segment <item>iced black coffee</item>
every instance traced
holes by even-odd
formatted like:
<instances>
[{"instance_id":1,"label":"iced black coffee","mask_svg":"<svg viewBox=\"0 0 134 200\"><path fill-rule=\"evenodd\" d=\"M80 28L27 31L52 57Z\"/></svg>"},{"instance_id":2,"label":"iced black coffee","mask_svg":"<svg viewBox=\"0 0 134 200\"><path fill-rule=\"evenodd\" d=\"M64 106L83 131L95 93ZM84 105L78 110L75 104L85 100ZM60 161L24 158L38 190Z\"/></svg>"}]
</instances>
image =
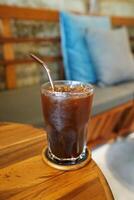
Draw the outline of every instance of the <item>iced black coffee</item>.
<instances>
[{"instance_id":1,"label":"iced black coffee","mask_svg":"<svg viewBox=\"0 0 134 200\"><path fill-rule=\"evenodd\" d=\"M86 148L87 136L87 132L91 110L92 104L93 93L93 89L91 85L75 81L54 81L54 90L53 92L49 83L44 84L41 89L41 93L43 112L45 120L48 140L48 152L51 159L55 159L56 161L61 163L65 161L66 162L68 161L74 163L78 159L82 159L83 156L85 156Z\"/></svg>"}]
</instances>

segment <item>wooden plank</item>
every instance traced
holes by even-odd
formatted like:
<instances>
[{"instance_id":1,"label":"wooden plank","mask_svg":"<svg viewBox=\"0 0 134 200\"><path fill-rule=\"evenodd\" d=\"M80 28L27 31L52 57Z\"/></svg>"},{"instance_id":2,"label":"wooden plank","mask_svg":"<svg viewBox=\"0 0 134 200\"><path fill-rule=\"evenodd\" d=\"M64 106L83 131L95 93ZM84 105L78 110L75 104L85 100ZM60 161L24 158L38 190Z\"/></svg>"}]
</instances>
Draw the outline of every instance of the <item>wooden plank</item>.
<instances>
[{"instance_id":1,"label":"wooden plank","mask_svg":"<svg viewBox=\"0 0 134 200\"><path fill-rule=\"evenodd\" d=\"M15 59L13 60L4 60L2 61L1 59L0 64L3 65L15 65L20 64L31 63L36 62L34 60L30 59L22 59L24 60L20 59ZM62 56L60 55L58 56L46 56L45 58L41 58L43 61L48 62L58 62L62 61Z\"/></svg>"},{"instance_id":2,"label":"wooden plank","mask_svg":"<svg viewBox=\"0 0 134 200\"><path fill-rule=\"evenodd\" d=\"M22 8L23 7L19 8L20 7L7 6L1 5L0 8L0 18L5 18L12 19L10 18L19 19L36 20L53 21L59 21L59 11L53 10L43 9L25 8L26 7ZM112 16L112 24L117 26L119 25L134 26L134 18L132 17L126 17L116 16Z\"/></svg>"},{"instance_id":3,"label":"wooden plank","mask_svg":"<svg viewBox=\"0 0 134 200\"><path fill-rule=\"evenodd\" d=\"M13 18L14 19L19 19L26 20L24 19L31 20L39 20L51 22L55 22L59 21L59 12L54 10L41 9L27 8L8 6L1 5L0 8L0 18L9 19Z\"/></svg>"},{"instance_id":4,"label":"wooden plank","mask_svg":"<svg viewBox=\"0 0 134 200\"><path fill-rule=\"evenodd\" d=\"M118 122L120 124L122 124L122 122L120 123L121 116L124 111L129 108L133 108L134 104L133 105L133 101L130 101L126 103L102 113L92 117L91 122L89 124L89 128L87 137L90 144L97 144L99 138L99 141L101 137L101 140L107 141L111 138L111 134L116 131L116 135L118 136L118 132L116 128L116 130L114 130L116 125L118 126ZM128 127L127 130L128 133L130 131ZM132 115L132 121L134 120ZM121 130L121 127L120 128Z\"/></svg>"},{"instance_id":5,"label":"wooden plank","mask_svg":"<svg viewBox=\"0 0 134 200\"><path fill-rule=\"evenodd\" d=\"M0 139L1 137L0 144L0 168L2 168L12 164L15 163L19 162L27 158L29 158L33 156L41 154L41 152L46 143L46 132L42 129L38 129L33 127L29 125L17 124L11 123L5 124L5 123L2 125L0 125Z\"/></svg>"},{"instance_id":6,"label":"wooden plank","mask_svg":"<svg viewBox=\"0 0 134 200\"><path fill-rule=\"evenodd\" d=\"M11 37L9 38L5 37L1 37L0 35L0 43L3 43L1 44L6 43L16 43L29 42L27 43L32 42L36 43L41 42L52 42L50 43L57 42L61 42L61 41L60 37L56 36L57 37L52 37L48 38L50 37L42 38L29 38L23 37L25 38L21 37L23 38ZM132 36L130 36L130 41L134 41L134 37Z\"/></svg>"},{"instance_id":7,"label":"wooden plank","mask_svg":"<svg viewBox=\"0 0 134 200\"><path fill-rule=\"evenodd\" d=\"M9 145L9 146L2 149L0 149L0 169L5 167L9 165L14 163L19 162L30 157L35 156L41 154L43 148L45 144L44 137L44 135L40 135L37 137L38 136L28 139L30 140L24 140L21 144L20 142Z\"/></svg>"},{"instance_id":8,"label":"wooden plank","mask_svg":"<svg viewBox=\"0 0 134 200\"><path fill-rule=\"evenodd\" d=\"M134 122L133 120L131 127L130 128L131 132L133 132L134 134Z\"/></svg>"},{"instance_id":9,"label":"wooden plank","mask_svg":"<svg viewBox=\"0 0 134 200\"><path fill-rule=\"evenodd\" d=\"M8 89L11 89L16 87L16 74L14 65L9 63L10 64L6 63L2 63L5 65L6 65L6 85ZM13 60L14 58L13 48L11 44L10 44L7 43L3 45L3 56L6 61L8 59L11 60L9 59ZM2 22L3 30L2 28L3 32L4 33L2 33L4 37L9 37L11 36L10 21L6 19L3 19Z\"/></svg>"},{"instance_id":10,"label":"wooden plank","mask_svg":"<svg viewBox=\"0 0 134 200\"><path fill-rule=\"evenodd\" d=\"M111 115L107 115L107 121L106 119L105 124L102 130L102 133L101 131L99 135L101 138L106 137L104 138L109 138L109 136L111 133L110 129L114 128L110 126L113 125L111 123L113 122L113 118L114 114L111 113Z\"/></svg>"},{"instance_id":11,"label":"wooden plank","mask_svg":"<svg viewBox=\"0 0 134 200\"><path fill-rule=\"evenodd\" d=\"M32 42L36 43L41 42L52 42L50 43L56 42L60 42L60 37L56 37L50 38L52 37L48 38L47 37L45 38L29 38L23 37L25 38L21 38L9 37L11 38L4 37L0 37L0 43L20 43L27 42L25 43L29 42L27 43Z\"/></svg>"},{"instance_id":12,"label":"wooden plank","mask_svg":"<svg viewBox=\"0 0 134 200\"><path fill-rule=\"evenodd\" d=\"M134 120L134 107L124 110L123 115L122 113L121 119L119 124L118 129L121 129L121 126L123 128L130 127Z\"/></svg>"},{"instance_id":13,"label":"wooden plank","mask_svg":"<svg viewBox=\"0 0 134 200\"><path fill-rule=\"evenodd\" d=\"M128 26L133 27L134 25L134 17L132 16L133 17L125 16L114 16L110 15L109 17L110 17L112 25L115 26ZM90 16L107 16L109 15L95 14L90 14ZM80 14L79 12L78 14Z\"/></svg>"},{"instance_id":14,"label":"wooden plank","mask_svg":"<svg viewBox=\"0 0 134 200\"><path fill-rule=\"evenodd\" d=\"M105 130L105 126L107 122L107 115L106 115L102 117L98 117L97 120L97 122L95 127L93 131L93 134L91 134L92 136L92 140L94 140L100 137L102 133L103 130Z\"/></svg>"},{"instance_id":15,"label":"wooden plank","mask_svg":"<svg viewBox=\"0 0 134 200\"><path fill-rule=\"evenodd\" d=\"M116 113L115 113L112 115L111 122L110 126L108 128L108 132L111 132L109 133L113 132L116 125L120 120L121 118L122 112L121 111ZM105 132L103 136L106 136L107 138L106 134Z\"/></svg>"},{"instance_id":16,"label":"wooden plank","mask_svg":"<svg viewBox=\"0 0 134 200\"><path fill-rule=\"evenodd\" d=\"M118 136L122 136L125 137L132 133L132 129L131 131L130 127L127 127L120 129L118 133Z\"/></svg>"},{"instance_id":17,"label":"wooden plank","mask_svg":"<svg viewBox=\"0 0 134 200\"><path fill-rule=\"evenodd\" d=\"M128 26L133 27L134 25L134 17L125 17L117 16L113 16L111 17L112 25L117 26Z\"/></svg>"}]
</instances>

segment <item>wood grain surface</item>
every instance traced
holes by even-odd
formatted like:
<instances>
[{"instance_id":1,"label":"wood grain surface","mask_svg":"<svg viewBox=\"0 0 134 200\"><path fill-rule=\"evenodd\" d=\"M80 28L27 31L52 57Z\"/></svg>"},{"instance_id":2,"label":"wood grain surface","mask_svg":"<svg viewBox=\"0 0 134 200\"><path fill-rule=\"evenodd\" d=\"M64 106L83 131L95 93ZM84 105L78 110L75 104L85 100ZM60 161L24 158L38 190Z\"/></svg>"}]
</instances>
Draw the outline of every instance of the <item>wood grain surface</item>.
<instances>
[{"instance_id":1,"label":"wood grain surface","mask_svg":"<svg viewBox=\"0 0 134 200\"><path fill-rule=\"evenodd\" d=\"M18 162L27 158L31 157L35 155L41 154L42 150L46 143L46 135L44 130L42 129L33 128L32 126L28 125L19 124L9 123L0 123L0 168L2 168L14 163Z\"/></svg>"},{"instance_id":2,"label":"wood grain surface","mask_svg":"<svg viewBox=\"0 0 134 200\"><path fill-rule=\"evenodd\" d=\"M55 169L50 167L44 163L41 154L42 149L46 144L46 137L42 129L33 128L32 126L16 124L0 124L0 138L1 136L0 145L0 200L38 200L53 200L57 199L64 200L80 200L84 199L97 200L112 200L113 198L111 191L102 173L94 161L92 160L84 167L78 170L66 172Z\"/></svg>"}]
</instances>

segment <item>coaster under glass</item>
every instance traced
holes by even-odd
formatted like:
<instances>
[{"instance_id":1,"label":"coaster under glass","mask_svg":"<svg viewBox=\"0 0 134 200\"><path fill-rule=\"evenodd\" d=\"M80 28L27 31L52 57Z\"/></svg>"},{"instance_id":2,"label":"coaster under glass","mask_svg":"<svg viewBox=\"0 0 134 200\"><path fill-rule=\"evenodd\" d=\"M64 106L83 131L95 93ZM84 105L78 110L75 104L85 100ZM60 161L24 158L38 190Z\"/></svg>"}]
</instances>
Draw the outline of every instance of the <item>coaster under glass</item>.
<instances>
[{"instance_id":1,"label":"coaster under glass","mask_svg":"<svg viewBox=\"0 0 134 200\"><path fill-rule=\"evenodd\" d=\"M71 162L67 161L67 162L65 161L60 163L60 162L55 160L50 157L49 153L48 148L44 148L42 152L42 156L44 161L45 161L45 163L54 168L61 170L65 170L67 171L74 170L84 167L91 159L91 152L87 147L86 149L85 156L80 159L78 159L74 162L70 161Z\"/></svg>"}]
</instances>

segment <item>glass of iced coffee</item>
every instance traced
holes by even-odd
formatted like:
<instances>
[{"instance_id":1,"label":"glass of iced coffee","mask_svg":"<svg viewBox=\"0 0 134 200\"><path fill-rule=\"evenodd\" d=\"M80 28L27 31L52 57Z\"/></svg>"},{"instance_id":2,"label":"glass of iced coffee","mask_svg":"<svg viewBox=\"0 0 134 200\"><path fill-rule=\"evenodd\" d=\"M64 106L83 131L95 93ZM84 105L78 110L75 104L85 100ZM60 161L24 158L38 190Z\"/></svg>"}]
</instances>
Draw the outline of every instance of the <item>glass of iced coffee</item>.
<instances>
[{"instance_id":1,"label":"glass of iced coffee","mask_svg":"<svg viewBox=\"0 0 134 200\"><path fill-rule=\"evenodd\" d=\"M86 145L87 141L87 133L92 104L93 94L93 88L91 85L76 81L54 81L54 92L52 89L50 83L46 83L41 86L41 95L43 111L46 127L48 141L48 145L46 153L49 160L57 164L62 165L74 165L86 159L87 149Z\"/></svg>"}]
</instances>

